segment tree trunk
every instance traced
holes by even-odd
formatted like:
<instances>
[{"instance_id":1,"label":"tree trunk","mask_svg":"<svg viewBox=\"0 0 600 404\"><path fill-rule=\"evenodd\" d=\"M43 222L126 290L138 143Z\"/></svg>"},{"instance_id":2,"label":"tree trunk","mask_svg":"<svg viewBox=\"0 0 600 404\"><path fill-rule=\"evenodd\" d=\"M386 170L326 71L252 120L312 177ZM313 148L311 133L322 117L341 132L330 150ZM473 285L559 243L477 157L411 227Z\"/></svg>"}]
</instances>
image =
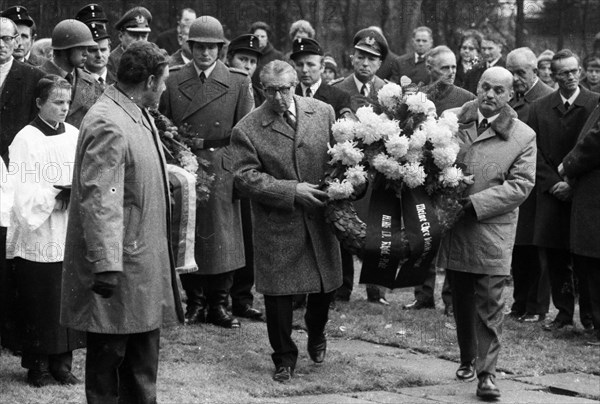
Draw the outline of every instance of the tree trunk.
<instances>
[{"instance_id":1,"label":"tree trunk","mask_svg":"<svg viewBox=\"0 0 600 404\"><path fill-rule=\"evenodd\" d=\"M525 45L524 40L525 19L524 12L524 0L516 0L517 13L516 20L515 44L515 47L521 47Z\"/></svg>"}]
</instances>

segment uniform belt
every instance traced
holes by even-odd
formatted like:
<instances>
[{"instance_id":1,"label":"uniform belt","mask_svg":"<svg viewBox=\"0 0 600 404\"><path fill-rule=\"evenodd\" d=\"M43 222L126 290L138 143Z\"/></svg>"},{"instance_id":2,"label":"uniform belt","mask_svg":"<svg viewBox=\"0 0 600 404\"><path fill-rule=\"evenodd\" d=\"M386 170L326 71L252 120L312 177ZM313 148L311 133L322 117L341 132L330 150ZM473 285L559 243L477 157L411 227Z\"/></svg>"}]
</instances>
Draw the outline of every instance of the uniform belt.
<instances>
[{"instance_id":1,"label":"uniform belt","mask_svg":"<svg viewBox=\"0 0 600 404\"><path fill-rule=\"evenodd\" d=\"M198 150L224 147L230 144L230 137L219 139L209 139L197 138L193 139L192 148L194 150Z\"/></svg>"}]
</instances>

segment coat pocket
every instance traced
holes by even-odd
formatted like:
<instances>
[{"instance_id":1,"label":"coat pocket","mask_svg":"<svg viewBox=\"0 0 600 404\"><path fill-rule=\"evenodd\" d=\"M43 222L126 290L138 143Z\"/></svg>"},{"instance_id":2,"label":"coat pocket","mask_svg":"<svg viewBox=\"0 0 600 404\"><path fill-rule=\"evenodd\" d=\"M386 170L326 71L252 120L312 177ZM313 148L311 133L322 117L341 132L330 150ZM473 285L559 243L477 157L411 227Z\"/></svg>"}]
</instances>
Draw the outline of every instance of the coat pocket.
<instances>
[{"instance_id":1,"label":"coat pocket","mask_svg":"<svg viewBox=\"0 0 600 404\"><path fill-rule=\"evenodd\" d=\"M127 254L134 254L140 249L139 231L141 220L141 209L133 205L131 205L124 210L124 219L123 223L124 227L123 251Z\"/></svg>"}]
</instances>

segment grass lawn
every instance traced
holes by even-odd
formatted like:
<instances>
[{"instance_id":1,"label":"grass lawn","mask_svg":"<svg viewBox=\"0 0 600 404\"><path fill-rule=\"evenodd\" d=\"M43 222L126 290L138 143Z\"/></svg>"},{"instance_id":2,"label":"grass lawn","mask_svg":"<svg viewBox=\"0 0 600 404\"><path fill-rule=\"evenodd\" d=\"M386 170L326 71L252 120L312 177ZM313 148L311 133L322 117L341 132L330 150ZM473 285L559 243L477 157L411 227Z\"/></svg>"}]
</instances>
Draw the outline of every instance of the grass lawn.
<instances>
[{"instance_id":1,"label":"grass lawn","mask_svg":"<svg viewBox=\"0 0 600 404\"><path fill-rule=\"evenodd\" d=\"M423 384L428 382L410 374L386 371L385 365L356 360L352 352L329 351L325 364L316 365L311 362L306 352L306 336L300 329L303 325L302 312L296 312L294 337L298 343L300 355L294 380L289 384L282 385L271 381L272 365L265 324L243 321L241 329L225 330L210 325L178 327L162 331L161 359L158 386L160 403L265 403L274 398L295 395L374 390L394 391L403 387ZM374 305L365 300L364 286L357 284L350 303L338 303L336 309L331 312L327 330L329 339L356 339L405 348L456 361L458 354L453 320L443 315L443 306L438 297L438 310L402 311L402 305L412 301L412 288L388 292L389 307ZM517 323L507 318L504 324L503 345L498 366L499 370L509 375L535 375L573 371L580 371L600 375L600 349L584 345L589 338L577 327L554 333L543 332L540 325L528 325ZM85 401L83 385L71 387L56 386L34 389L25 384L25 370L20 367L20 359L4 351L0 357L0 403L80 403ZM76 352L73 372L82 379L84 375L84 349ZM512 302L512 288L506 288L507 305ZM437 295L441 289L442 275L438 275ZM258 298L255 305L262 309L262 298Z\"/></svg>"}]
</instances>

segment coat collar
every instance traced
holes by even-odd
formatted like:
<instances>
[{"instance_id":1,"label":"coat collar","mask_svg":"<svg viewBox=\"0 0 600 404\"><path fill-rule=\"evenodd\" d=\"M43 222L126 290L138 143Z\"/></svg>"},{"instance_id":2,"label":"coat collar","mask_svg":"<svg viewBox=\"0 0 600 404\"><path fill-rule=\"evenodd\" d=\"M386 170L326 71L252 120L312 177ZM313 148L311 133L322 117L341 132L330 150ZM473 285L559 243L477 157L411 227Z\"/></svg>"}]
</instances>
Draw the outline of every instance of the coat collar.
<instances>
[{"instance_id":1,"label":"coat collar","mask_svg":"<svg viewBox=\"0 0 600 404\"><path fill-rule=\"evenodd\" d=\"M118 89L114 85L110 85L104 93L107 97L111 99L118 105L137 123L142 119L142 112L140 108L124 93Z\"/></svg>"},{"instance_id":2,"label":"coat collar","mask_svg":"<svg viewBox=\"0 0 600 404\"><path fill-rule=\"evenodd\" d=\"M507 104L501 110L498 118L493 121L490 128L503 140L508 140L517 116L516 112ZM469 126L474 123L477 124L478 116L478 100L474 100L464 104L458 114L458 122L462 127ZM481 140L482 139L493 136L493 132L488 134L482 134Z\"/></svg>"},{"instance_id":3,"label":"coat collar","mask_svg":"<svg viewBox=\"0 0 600 404\"><path fill-rule=\"evenodd\" d=\"M191 101L181 119L184 120L216 99L227 94L229 87L229 70L222 62L217 61L214 69L204 84L201 83L194 66L193 62L183 66L178 77L178 88L181 93Z\"/></svg>"},{"instance_id":4,"label":"coat collar","mask_svg":"<svg viewBox=\"0 0 600 404\"><path fill-rule=\"evenodd\" d=\"M262 128L270 127L274 131L284 136L297 141L306 131L306 129L315 111L314 107L308 99L295 95L293 96L296 108L296 113L297 125L296 132L293 131L285 121L283 117L271 110L265 102L260 108L264 110L264 115L261 121Z\"/></svg>"}]
</instances>

